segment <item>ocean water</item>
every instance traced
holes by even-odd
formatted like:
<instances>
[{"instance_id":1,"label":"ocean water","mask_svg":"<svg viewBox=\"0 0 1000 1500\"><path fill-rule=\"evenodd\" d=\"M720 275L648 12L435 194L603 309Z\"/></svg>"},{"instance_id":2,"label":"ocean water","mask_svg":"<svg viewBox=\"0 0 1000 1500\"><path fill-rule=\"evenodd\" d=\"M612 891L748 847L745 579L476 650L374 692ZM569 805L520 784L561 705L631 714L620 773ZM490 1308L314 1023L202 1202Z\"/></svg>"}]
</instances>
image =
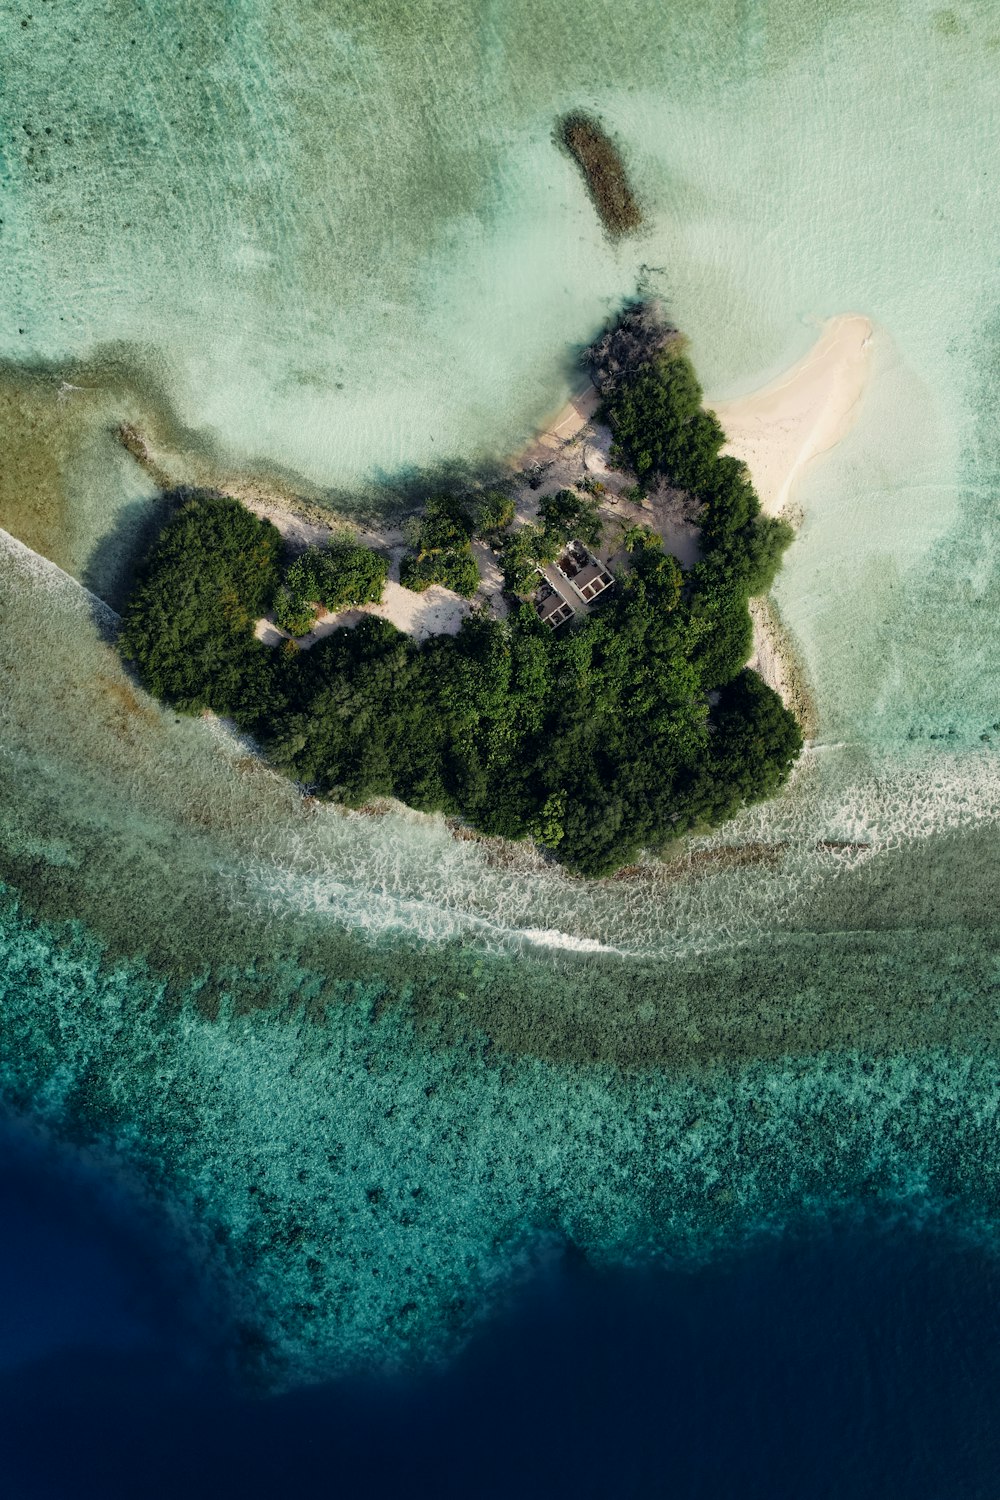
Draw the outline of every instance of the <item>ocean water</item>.
<instances>
[{"instance_id":1,"label":"ocean water","mask_svg":"<svg viewBox=\"0 0 1000 1500\"><path fill-rule=\"evenodd\" d=\"M570 1253L549 1263L499 1320L483 1327L458 1359L438 1371L334 1381L276 1398L235 1397L209 1360L195 1369L163 1324L149 1323L122 1349L120 1322L107 1318L103 1342L84 1354L64 1343L36 1365L1 1371L6 1491L20 1496L210 1493L270 1494L289 1489L498 1496L678 1494L709 1497L732 1492L762 1497L834 1496L988 1497L996 1492L997 1265L990 1253L937 1232L838 1223L717 1262L698 1277L683 1271L598 1272ZM105 1292L121 1289L120 1225L112 1218L91 1226L88 1248L118 1270ZM189 1335L190 1311L174 1285L153 1279L153 1288ZM7 1244L11 1264L33 1251L32 1219ZM43 1267L26 1273L43 1317L51 1296ZM96 1301L93 1272L86 1265L72 1283L80 1303Z\"/></svg>"},{"instance_id":2,"label":"ocean water","mask_svg":"<svg viewBox=\"0 0 1000 1500\"><path fill-rule=\"evenodd\" d=\"M8 9L0 93L0 527L0 985L0 1078L6 1108L168 1227L217 1314L218 1359L237 1386L270 1390L450 1360L571 1243L600 1276L678 1274L698 1318L722 1257L774 1307L773 1246L806 1235L804 1282L841 1259L821 1225L846 1222L844 1264L884 1264L883 1223L908 1267L966 1256L968 1309L992 1288L997 1169L998 556L1000 345L996 124L1000 7L767 3L602 6L307 3L117 7L52 2ZM114 612L157 513L154 489L113 438L123 419L151 432L193 479L213 471L261 474L331 507L372 509L386 485L447 463L478 464L514 451L578 380L577 351L636 287L662 295L715 399L751 389L800 356L827 315L860 311L876 323L875 372L853 431L798 487L805 519L774 592L815 698L817 731L785 793L668 861L590 886L550 870L529 852L456 840L443 822L398 810L370 818L306 804L220 724L181 720L134 689L113 653ZM640 237L611 248L550 132L559 111L582 104L600 112L620 140L648 215ZM862 1274L844 1284L845 1316L866 1317ZM121 1336L143 1348L148 1309Z\"/></svg>"}]
</instances>

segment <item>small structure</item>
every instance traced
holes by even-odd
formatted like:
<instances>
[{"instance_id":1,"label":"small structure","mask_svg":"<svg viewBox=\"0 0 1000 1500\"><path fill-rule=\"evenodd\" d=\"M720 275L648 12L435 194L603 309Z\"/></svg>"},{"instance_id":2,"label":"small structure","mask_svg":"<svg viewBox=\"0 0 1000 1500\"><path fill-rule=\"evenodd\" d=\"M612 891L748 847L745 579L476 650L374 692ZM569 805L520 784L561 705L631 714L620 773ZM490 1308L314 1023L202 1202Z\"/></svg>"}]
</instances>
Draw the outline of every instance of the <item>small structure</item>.
<instances>
[{"instance_id":1,"label":"small structure","mask_svg":"<svg viewBox=\"0 0 1000 1500\"><path fill-rule=\"evenodd\" d=\"M584 602L590 603L612 586L614 579L610 573L589 551L580 541L575 540L570 542L555 564L555 568Z\"/></svg>"},{"instance_id":2,"label":"small structure","mask_svg":"<svg viewBox=\"0 0 1000 1500\"><path fill-rule=\"evenodd\" d=\"M574 613L574 609L548 580L542 577L534 597L535 607L541 620L554 630L571 618Z\"/></svg>"}]
</instances>

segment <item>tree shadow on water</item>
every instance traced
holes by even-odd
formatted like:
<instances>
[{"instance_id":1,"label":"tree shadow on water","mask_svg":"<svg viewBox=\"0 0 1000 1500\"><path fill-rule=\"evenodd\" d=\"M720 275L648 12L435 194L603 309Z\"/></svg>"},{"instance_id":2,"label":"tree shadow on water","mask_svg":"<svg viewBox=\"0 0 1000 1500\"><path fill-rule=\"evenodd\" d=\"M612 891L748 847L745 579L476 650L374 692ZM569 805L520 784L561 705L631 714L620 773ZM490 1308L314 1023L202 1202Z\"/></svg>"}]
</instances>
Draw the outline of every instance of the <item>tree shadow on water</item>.
<instances>
[{"instance_id":1,"label":"tree shadow on water","mask_svg":"<svg viewBox=\"0 0 1000 1500\"><path fill-rule=\"evenodd\" d=\"M130 502L119 511L114 527L100 538L86 562L80 580L96 597L118 614L122 611L144 560L162 530L183 502L197 491L188 487L180 487ZM104 629L105 613L95 607L95 615Z\"/></svg>"}]
</instances>

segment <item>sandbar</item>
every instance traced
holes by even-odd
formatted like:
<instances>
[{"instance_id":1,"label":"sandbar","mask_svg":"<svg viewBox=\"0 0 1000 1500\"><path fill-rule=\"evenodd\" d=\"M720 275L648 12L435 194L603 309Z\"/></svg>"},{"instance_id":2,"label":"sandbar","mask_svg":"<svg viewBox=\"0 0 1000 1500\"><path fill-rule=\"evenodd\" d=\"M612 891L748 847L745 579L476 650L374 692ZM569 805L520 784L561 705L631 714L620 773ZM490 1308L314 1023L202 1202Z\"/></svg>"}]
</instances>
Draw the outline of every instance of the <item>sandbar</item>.
<instances>
[{"instance_id":1,"label":"sandbar","mask_svg":"<svg viewBox=\"0 0 1000 1500\"><path fill-rule=\"evenodd\" d=\"M873 327L868 317L847 313L827 320L813 349L775 381L750 395L719 403L706 402L716 412L727 438L722 451L746 462L765 513L779 516L787 505L794 484L809 463L839 442L854 423L871 369Z\"/></svg>"}]
</instances>

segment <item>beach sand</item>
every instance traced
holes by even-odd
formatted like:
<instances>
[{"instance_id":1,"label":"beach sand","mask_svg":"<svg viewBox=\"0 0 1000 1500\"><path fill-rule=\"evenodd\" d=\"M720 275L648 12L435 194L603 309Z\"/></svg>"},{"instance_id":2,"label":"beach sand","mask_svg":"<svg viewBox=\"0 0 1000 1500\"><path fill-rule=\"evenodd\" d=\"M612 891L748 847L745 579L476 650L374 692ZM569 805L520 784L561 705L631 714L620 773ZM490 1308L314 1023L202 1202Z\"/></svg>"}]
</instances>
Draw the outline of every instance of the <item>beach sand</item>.
<instances>
[{"instance_id":1,"label":"beach sand","mask_svg":"<svg viewBox=\"0 0 1000 1500\"><path fill-rule=\"evenodd\" d=\"M722 451L742 459L748 466L765 513L779 516L785 509L796 481L810 462L834 446L853 425L871 368L872 323L864 316L850 314L828 319L816 344L802 359L772 383L747 396L720 403L708 402L719 418L727 439Z\"/></svg>"},{"instance_id":2,"label":"beach sand","mask_svg":"<svg viewBox=\"0 0 1000 1500\"><path fill-rule=\"evenodd\" d=\"M865 316L849 314L827 320L813 349L780 377L751 395L713 405L728 439L722 451L746 462L765 513L796 521L796 510L788 508L795 486L810 463L842 439L854 423L871 370L873 327ZM752 599L750 604L755 639L750 664L797 715L809 740L817 733L817 710L805 667L770 598Z\"/></svg>"}]
</instances>

